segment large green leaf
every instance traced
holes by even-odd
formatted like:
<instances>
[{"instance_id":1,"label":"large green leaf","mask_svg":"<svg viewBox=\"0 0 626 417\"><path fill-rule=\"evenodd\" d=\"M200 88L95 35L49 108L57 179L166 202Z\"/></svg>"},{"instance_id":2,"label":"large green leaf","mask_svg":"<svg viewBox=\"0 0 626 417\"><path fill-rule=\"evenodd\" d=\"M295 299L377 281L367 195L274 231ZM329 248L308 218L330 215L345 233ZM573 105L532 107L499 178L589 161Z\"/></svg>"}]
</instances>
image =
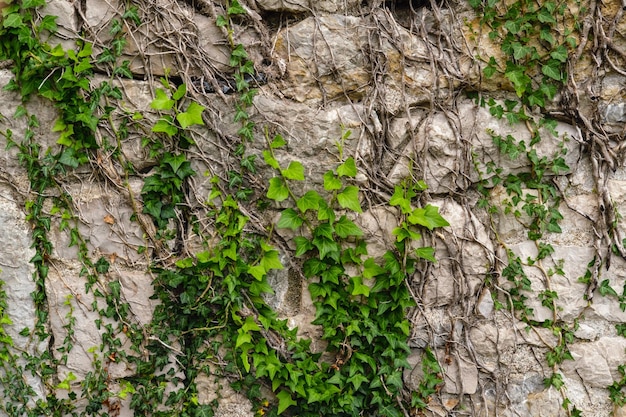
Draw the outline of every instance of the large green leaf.
<instances>
[{"instance_id":1,"label":"large green leaf","mask_svg":"<svg viewBox=\"0 0 626 417\"><path fill-rule=\"evenodd\" d=\"M275 177L270 179L270 185L267 193L267 197L274 200L279 202L285 200L289 195L289 191L285 183L283 178L279 177Z\"/></svg>"},{"instance_id":2,"label":"large green leaf","mask_svg":"<svg viewBox=\"0 0 626 417\"><path fill-rule=\"evenodd\" d=\"M282 211L281 216L277 224L277 228L288 228L294 230L298 229L302 225L303 221L304 221L294 209L289 208Z\"/></svg>"},{"instance_id":3,"label":"large green leaf","mask_svg":"<svg viewBox=\"0 0 626 417\"><path fill-rule=\"evenodd\" d=\"M343 208L349 209L362 214L362 209L359 200L359 190L357 186L346 186L342 192L337 195L337 200L340 206Z\"/></svg>"},{"instance_id":4,"label":"large green leaf","mask_svg":"<svg viewBox=\"0 0 626 417\"><path fill-rule=\"evenodd\" d=\"M328 171L324 174L323 178L324 182L324 189L328 191L338 190L342 187L342 183L332 171Z\"/></svg>"},{"instance_id":5,"label":"large green leaf","mask_svg":"<svg viewBox=\"0 0 626 417\"><path fill-rule=\"evenodd\" d=\"M342 164L338 167L337 168L337 173L340 177L342 176L355 177L357 174L357 170L354 158L350 157Z\"/></svg>"},{"instance_id":6,"label":"large green leaf","mask_svg":"<svg viewBox=\"0 0 626 417\"><path fill-rule=\"evenodd\" d=\"M334 224L335 231L339 237L344 238L351 236L362 236L363 232L355 223L350 220L344 215Z\"/></svg>"},{"instance_id":7,"label":"large green leaf","mask_svg":"<svg viewBox=\"0 0 626 417\"><path fill-rule=\"evenodd\" d=\"M170 99L164 90L160 89L156 89L155 94L155 98L150 105L152 109L159 110L171 110L175 103L175 101Z\"/></svg>"},{"instance_id":8,"label":"large green leaf","mask_svg":"<svg viewBox=\"0 0 626 417\"><path fill-rule=\"evenodd\" d=\"M320 195L314 190L310 190L297 200L297 205L300 211L304 213L309 209L318 210L319 208L320 202L322 199Z\"/></svg>"},{"instance_id":9,"label":"large green leaf","mask_svg":"<svg viewBox=\"0 0 626 417\"><path fill-rule=\"evenodd\" d=\"M428 205L424 208L419 208L415 209L407 219L411 224L417 224L426 227L430 230L432 230L437 227L442 227L449 226L449 223L438 213L438 207Z\"/></svg>"},{"instance_id":10,"label":"large green leaf","mask_svg":"<svg viewBox=\"0 0 626 417\"><path fill-rule=\"evenodd\" d=\"M298 403L292 399L291 394L284 390L282 390L277 394L276 398L277 397L279 401L278 410L278 414L282 413L288 408L292 405L296 405Z\"/></svg>"},{"instance_id":11,"label":"large green leaf","mask_svg":"<svg viewBox=\"0 0 626 417\"><path fill-rule=\"evenodd\" d=\"M202 113L206 107L200 105L195 102L191 102L186 111L182 113L177 114L176 118L182 128L185 129L193 125L204 125L204 122L202 118Z\"/></svg>"},{"instance_id":12,"label":"large green leaf","mask_svg":"<svg viewBox=\"0 0 626 417\"><path fill-rule=\"evenodd\" d=\"M304 179L304 167L300 162L296 161L291 161L287 169L281 171L282 175L287 179L303 181Z\"/></svg>"}]
</instances>

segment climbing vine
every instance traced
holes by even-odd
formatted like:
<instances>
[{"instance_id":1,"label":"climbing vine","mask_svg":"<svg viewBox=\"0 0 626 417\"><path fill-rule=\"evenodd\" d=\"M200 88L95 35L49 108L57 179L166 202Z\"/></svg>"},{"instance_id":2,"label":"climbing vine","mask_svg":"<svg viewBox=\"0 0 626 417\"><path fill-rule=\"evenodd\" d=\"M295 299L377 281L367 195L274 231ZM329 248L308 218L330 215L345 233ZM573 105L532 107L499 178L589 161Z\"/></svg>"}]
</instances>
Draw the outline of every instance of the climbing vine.
<instances>
[{"instance_id":1,"label":"climbing vine","mask_svg":"<svg viewBox=\"0 0 626 417\"><path fill-rule=\"evenodd\" d=\"M407 313L421 306L409 283L437 259L432 236L449 224L429 201L428 183L410 176L375 197L399 217L384 255L373 256L359 218L374 203L357 178L363 171L358 156L346 150L351 131L336 139L336 164L316 179L306 174L309 168L288 153L289 141L271 127L254 123L254 100L261 75L243 44L237 41L236 23L247 19L249 10L236 0L226 1L215 15L215 25L223 31L229 48L230 82L225 90L182 74L165 71L145 113L127 111L119 79L133 77L129 60L124 58L128 32L143 25L139 7L128 5L109 25L110 42L103 47L81 37L71 49L49 43L56 30L55 17L38 15L42 0L27 0L4 7L0 31L0 59L11 60L14 77L5 89L17 92L22 100L13 117L26 125L23 132L8 130L1 132L27 174L30 190L23 203L31 227L37 319L33 327L20 330L33 349L17 350L5 327L11 325L5 292L0 291L0 358L2 362L3 411L10 415L117 415L124 400L136 415L215 416L219 397L231 388L249 397L256 415L372 415L397 416L422 415L444 384L444 370L433 345L420 349L421 379L411 393L404 382L409 368L411 325ZM552 282L565 275L564 261L556 258L551 237L561 232L563 195L553 178L571 172L566 162L569 137L561 135L550 111L570 80L568 60L578 45L581 19L565 1L522 1L506 2L469 0L478 17L477 32L486 31L491 42L500 45L499 55L479 57L485 79L500 78L509 90L506 98L469 94L495 118L528 129L521 137L486 131L499 155L526 167L512 172L497 165L498 158L472 153L480 205L488 213L494 238L504 254L485 281L497 309L508 309L534 333L548 328L555 338L545 344L545 386L560 391L567 415L581 415L570 399L560 365L573 358L569 348L582 316L566 322L560 315L562 301ZM67 184L89 170L126 199L144 242L131 248L144 257L153 280L155 305L152 322L148 326L137 321L115 272L116 257L95 253L81 228L81 218ZM72 293L63 300L64 339L52 341L46 289L56 261L51 233L57 229L68 237L89 302ZM267 304L273 290L269 280L286 270L302 279L311 297L322 347L316 347ZM216 132L227 140L225 172L205 171L206 189L199 188L198 140L212 127L207 104L197 93L220 93L233 111L234 135ZM93 365L82 379L65 369L76 342L77 311L85 302L98 317L94 323L102 339L88 350ZM497 213L513 217L534 245L535 254L524 259L502 239L493 223ZM52 104L59 115L53 126L56 142L45 149L38 118L28 108L35 98ZM592 259L581 281L626 308L626 292L618 293L606 279L597 284L600 257ZM125 155L123 143L136 134L150 163L139 169ZM624 377L607 388L615 405L624 404ZM45 393L39 393L26 383L23 374L42 379ZM199 387L201 379L214 385L216 396L208 400ZM122 363L133 372L115 379L112 368ZM553 154L542 153L540 144L547 140L558 143ZM272 173L267 183L258 181L260 171ZM616 325L617 334L626 334L623 323Z\"/></svg>"}]
</instances>

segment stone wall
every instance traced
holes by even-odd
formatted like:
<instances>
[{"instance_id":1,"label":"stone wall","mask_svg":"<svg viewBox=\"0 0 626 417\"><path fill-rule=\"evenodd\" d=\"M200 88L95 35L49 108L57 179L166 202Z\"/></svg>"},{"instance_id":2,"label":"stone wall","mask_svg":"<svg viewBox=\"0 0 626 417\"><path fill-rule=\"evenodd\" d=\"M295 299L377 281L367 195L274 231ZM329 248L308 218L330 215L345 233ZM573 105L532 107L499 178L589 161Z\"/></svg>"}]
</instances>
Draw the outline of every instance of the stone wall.
<instances>
[{"instance_id":1,"label":"stone wall","mask_svg":"<svg viewBox=\"0 0 626 417\"><path fill-rule=\"evenodd\" d=\"M623 166L626 76L624 62L626 23L620 2L589 3L581 26L599 33L604 28L611 47L604 50L583 38L570 58L570 89L557 96L544 112L558 119L557 136L547 135L536 147L537 155L550 157L563 149L568 170L552 177L561 194L562 233L549 233L544 239L554 247L550 265L562 264L563 274L550 275L549 288L558 294L556 314L549 310L537 295L546 288L546 277L535 266L524 265L532 290L526 292L535 322L554 317L574 330L569 347L572 359L551 368L544 354L559 343L560 334L538 326L530 327L508 308L510 283L501 275L509 250L524 260L538 256L536 243L528 239L525 218L505 213L506 189L496 184L489 194L489 203L503 209L490 214L479 206L478 184L489 178L486 168L490 162L501 168L501 177L525 171L532 164L525 156L513 161L500 153L491 133L530 142L531 134L525 123L513 124L495 117L466 93L473 92L502 101L517 98L507 79L482 76L487 56L501 57L500 46L492 43L472 8L462 0L436 1L258 0L242 2L249 14L234 23L234 38L244 44L257 70L267 77L253 103L252 116L260 131L246 152L260 156L266 145L261 126L284 135L288 152L277 155L281 164L296 159L306 168L304 189L321 188L323 173L339 161L334 143L349 129L344 152L357 160L364 213L355 219L367 231L371 256L379 256L391 247L398 214L386 204L396 184L408 177L425 180L429 189L421 202L436 205L451 225L430 237L438 261L416 274L409 283L420 306L411 310L411 369L403 374L406 387L417 390L422 376L420 358L427 345L434 351L443 370L444 383L428 405L425 415L518 416L564 416L563 393L543 383L554 371L562 375L566 397L586 416L626 415L626 410L611 403L607 387L622 378L617 367L626 363L626 340L615 329L626 317L617 299L580 280L594 258L602 267L595 271L596 285L606 279L619 294L626 278L626 262L621 255L625 221L619 214L626 203L626 172ZM218 87L232 78L226 34L215 25L216 16L223 13L224 1L153 0L142 4L142 25L130 33L123 58L128 59L135 79L114 79L104 72L94 75L93 84L112 79L124 94L124 112L141 111L150 122L158 117L149 105L163 75L195 87L189 93L206 107L207 127L197 127L189 157L196 172L188 188L190 208L203 215L212 175L224 176L234 163L231 143L240 127L234 122L234 95L203 92L202 81ZM70 234L59 229L61 217L54 217L51 238L54 246L45 287L50 338L40 344L18 334L25 327L32 328L38 317L30 294L34 289L30 227L23 206L34 197L16 148L6 148L6 138L0 137L0 267L12 325L7 328L18 350L56 356L66 336L68 311L77 318L67 366L58 366L58 382L72 372L77 389L93 369L94 347L100 344L102 331L93 293L86 291L76 246L70 246ZM123 299L129 303L136 324L148 326L153 312L151 262L192 252L198 243L189 229L182 249L156 247L135 217L132 198L140 195L143 180L156 164L142 145L142 132L136 131L121 144L124 155L134 165L136 174L122 182L117 161L103 148L94 159L99 168L80 167L61 181L80 220L78 227L93 258L105 257L112 264L106 279L119 282ZM79 34L93 40L95 55L108 46L110 21L123 11L119 2L50 0L40 13L59 16L60 31L52 40L70 48ZM307 290L288 254L295 247L289 231L277 230L286 269L269 278L275 292L267 302L304 335L319 339L319 330L310 323L316 315ZM243 396L225 388L217 397L214 381L198 376L199 401L209 403L218 397L218 416L254 416ZM43 148L56 149L55 112L42 97L27 102L29 112L38 116L37 139ZM16 93L0 92L0 127L21 138L27 121L12 118L21 102ZM111 362L108 370L111 384L133 375L134 369L123 362ZM277 220L278 206L258 211L251 205L251 215L261 223ZM29 374L24 376L40 399L55 390ZM272 172L262 164L253 179L260 185L259 199ZM121 398L118 415L133 416L129 398ZM0 71L0 84L5 85L12 77L10 65Z\"/></svg>"}]
</instances>

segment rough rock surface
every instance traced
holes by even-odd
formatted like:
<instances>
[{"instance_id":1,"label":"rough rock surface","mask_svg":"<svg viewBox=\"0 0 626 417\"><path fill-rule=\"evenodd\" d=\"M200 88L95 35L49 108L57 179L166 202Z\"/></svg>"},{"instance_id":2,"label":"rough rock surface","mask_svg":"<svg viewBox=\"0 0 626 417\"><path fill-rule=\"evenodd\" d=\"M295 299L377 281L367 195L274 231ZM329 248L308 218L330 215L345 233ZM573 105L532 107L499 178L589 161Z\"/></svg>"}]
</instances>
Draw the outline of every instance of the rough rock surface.
<instances>
[{"instance_id":1,"label":"rough rock surface","mask_svg":"<svg viewBox=\"0 0 626 417\"><path fill-rule=\"evenodd\" d=\"M561 233L545 234L553 250L541 264L530 262L541 248L528 237L528 214L521 208L516 216L509 213L512 195L503 183L493 184L496 165L502 178L527 171L533 162L524 156L512 159L500 152L492 137L510 135L530 146L531 136L527 123L512 124L494 116L466 93L478 93L502 103L517 96L505 76L483 77L487 56L503 63L502 52L466 2L409 2L338 0L269 0L241 1L250 16L233 18L234 31L230 34L215 25L215 18L226 13L224 1L190 2L155 0L142 13L146 20L124 30L127 47L119 60L128 60L135 79L116 79L103 71L93 77L93 85L109 81L123 91L124 111L142 113L148 126L160 116L150 105L160 77L189 84L189 94L206 106L206 126L195 129L188 155L195 173L188 183L186 204L202 218L214 175L223 178L236 169L233 156L240 125L234 122L236 97L198 89L202 83L231 81L229 35L246 46L257 70L265 77L249 111L258 131L246 151L261 161L267 145L262 127L285 138L286 146L275 153L281 167L296 159L304 165L306 180L293 186L294 193L313 188L323 193L323 174L345 156L353 156L360 171L354 181L364 190L363 213L353 217L364 230L370 256L379 259L393 244L399 213L387 204L395 186L409 179L425 181L429 188L414 205L434 204L450 224L422 242L435 248L436 263L425 264L407 282L420 305L409 312L411 353L403 381L416 391L424 377L420 362L425 348L432 348L441 366L443 382L428 404L426 415L564 416L563 393L586 416L625 416L626 410L611 403L606 387L621 379L618 366L626 364L626 341L619 329L626 321L623 304L626 261L619 255L626 240L626 170L624 166L624 124L626 120L626 77L623 71L626 25L621 2L609 0L600 5L604 22L613 21L615 63L603 62L585 44L571 54L580 54L571 67L569 83L578 85L581 97L557 95L544 111L557 119L555 137L542 129L542 141L534 145L538 158L562 156L567 169L545 174L560 191ZM40 345L19 335L20 330L35 327L32 226L26 221L24 207L34 195L16 149L0 134L0 274L12 324L4 327L18 349L35 356L48 349L54 359L61 359L71 314L76 318L68 363L57 368L56 383L73 374L75 393L96 369L93 362L107 325L118 323L99 319L103 301L85 290L86 279L77 260L80 250L69 230L58 230L63 218L55 216L50 234L53 246L45 289L50 337ZM113 282L130 308L132 323L142 328L150 323L157 302L152 299L154 277L147 268L154 259L176 262L161 254L139 222L128 195L140 196L144 179L158 169L143 141L146 135L135 132L121 142L121 151L134 168L133 175L124 179L105 147L93 157L98 169L79 169L64 176L62 191L70 195L88 256L111 263L99 289L106 293ZM274 291L265 301L319 351L324 345L307 285L287 252L295 248L291 230L277 230L284 269L268 276ZM40 14L58 15L59 32L49 41L70 48L84 32L93 36L95 57L109 47L111 20L120 16L123 2L87 0L78 5L64 0L50 0ZM195 380L200 405L217 402L216 415L230 417L255 416L251 403L228 384L202 372ZM528 320L560 323L562 334L540 326L529 327L510 309L516 284L502 274L510 257L518 257L530 284L519 291L531 310ZM57 149L58 134L52 131L58 113L44 98L34 98L25 107L37 116L36 139L42 149ZM22 101L15 92L0 90L0 131L10 130L17 142L25 136L26 119L13 117ZM110 360L108 371L112 391L119 392L124 382L136 375L136 368ZM565 339L572 358L550 367L545 354ZM24 373L39 399L58 389ZM178 236L190 253L201 246L191 226ZM261 162L250 182L264 185L274 173ZM173 350L167 366L179 377L175 341L159 341ZM252 223L278 217L275 206L254 214ZM544 383L555 372L564 383L563 392ZM120 399L119 416L133 416L129 399ZM125 352L131 348L123 327L115 328ZM555 309L543 299L547 289L558 294ZM12 77L10 70L0 69L0 85L6 85ZM576 98L581 120L567 116ZM484 200L478 186L489 183L489 196ZM100 131L99 140L109 140L112 132ZM584 280L587 273L594 274L595 284ZM263 194L252 196L262 206ZM607 164L598 168L599 154ZM495 208L489 214L481 204Z\"/></svg>"}]
</instances>

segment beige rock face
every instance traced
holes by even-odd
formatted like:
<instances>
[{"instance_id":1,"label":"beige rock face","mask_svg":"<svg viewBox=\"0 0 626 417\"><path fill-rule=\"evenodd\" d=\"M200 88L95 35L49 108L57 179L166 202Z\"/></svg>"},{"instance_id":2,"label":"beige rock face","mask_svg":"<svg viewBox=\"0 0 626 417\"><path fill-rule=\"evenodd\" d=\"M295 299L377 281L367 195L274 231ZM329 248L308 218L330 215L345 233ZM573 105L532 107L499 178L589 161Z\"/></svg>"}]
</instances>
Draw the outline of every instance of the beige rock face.
<instances>
[{"instance_id":1,"label":"beige rock face","mask_svg":"<svg viewBox=\"0 0 626 417\"><path fill-rule=\"evenodd\" d=\"M421 355L428 346L439 360L441 384L429 401L425 415L565 416L563 393L586 417L625 416L625 410L610 403L607 387L622 378L617 368L626 362L626 339L618 334L626 316L620 303L626 278L626 261L620 257L618 244L626 239L626 182L624 128L626 121L626 24L621 1L598 2L592 14L581 16L581 29L603 25L608 40L590 35L580 40L580 57L570 65L569 84L575 93L559 94L543 113L528 111L530 118L556 117L556 136L542 128L540 142L532 146L539 158L561 156L569 169L544 174L558 190L561 233L546 233L542 241L554 250L540 262L532 262L541 248L527 236L530 218L521 202L515 206L504 183L493 184L496 166L502 179L529 171L532 162L524 156L512 159L502 153L493 138L510 136L530 147L531 135L527 123L510 124L468 98L468 91L499 103L517 98L508 80L499 72L487 80L483 71L490 57L503 64L501 45L492 39L466 1L433 2L334 0L239 0L250 15L233 18L232 40L248 49L258 71L268 71L248 111L256 126L254 141L246 144L246 155L257 156L257 171L244 179L257 189L248 210L250 230L263 235L265 219L278 219L278 205L264 209L267 180L276 174L262 161L268 138L281 133L287 144L274 152L281 168L296 160L304 166L306 180L292 184L296 196L312 188L324 194L323 175L347 157L354 157L359 173L353 182L361 188L362 213L350 215L363 229L369 256L378 259L394 247L393 230L403 219L397 209L387 205L396 185L423 179L429 188L410 202L416 207L434 204L451 225L423 235L414 247L433 246L437 263L421 262L406 281L418 306L408 310L410 355L403 379L408 389L419 390L423 377ZM156 171L157 160L143 144L159 114L150 107L159 78L167 75L173 85L197 76L231 79L232 72L228 34L215 24L215 18L226 13L226 1L189 2L156 0L140 11L146 19L137 27L124 27L127 45L121 60L128 59L135 79L116 79L106 72L94 74L92 85L110 82L123 92L123 107L112 114L114 126L137 111L144 117L121 143L121 152L134 168L126 179L114 155L103 148L93 155L93 166L68 172L52 194L69 194L89 257L108 260L111 269L95 285L104 295L115 286L129 306L132 323L147 330L156 306L150 267L156 249L136 219L129 197L131 191L139 204L145 178ZM79 394L94 365L106 324L122 339L121 351L131 351L124 327L109 319L96 326L104 301L85 291L85 280L69 230L59 231L60 215L52 215L50 267L45 283L49 319L45 326L51 337L40 344L19 335L20 330L35 326L32 226L25 220L24 205L35 196L16 148L7 147L9 131L17 144L25 138L27 119L13 117L22 101L17 93L0 89L0 270L12 325L5 326L17 349L36 356L48 349L53 358L61 360L71 316L75 317L71 352L48 387L37 375L23 373L39 399L53 392L68 395L54 385L73 373L72 391ZM206 107L204 125L193 129L194 145L185 151L196 173L185 187L188 206L204 228L200 232L190 225L176 237L189 249L159 260L170 264L202 247L196 233L212 234L212 226L204 223L213 175L225 179L239 168L235 150L241 125L233 120L238 96L204 92L191 84L188 95ZM285 268L268 277L274 292L264 300L319 353L324 349L323 330L312 324L316 310L300 271L302 259L292 258L294 231L272 230ZM59 32L48 41L71 49L79 37L93 36L95 57L111 44L110 25L124 10L123 2L50 0L39 14L58 15ZM257 414L249 400L207 371L195 377L199 405L217 403L216 416L251 417ZM33 140L41 147L40 158L57 149L58 132L51 131L59 112L46 99L35 97L25 107L39 119ZM509 307L520 298L512 297L516 284L503 275L508 253L518 258L531 287L519 291L537 325L530 329ZM134 365L108 359L109 388L116 396L137 373ZM177 340L168 340L167 369L179 379L166 385L171 393L185 377L179 368ZM565 337L572 357L550 367L545 357ZM554 371L564 379L563 392L544 384ZM118 398L121 417L134 417L129 398ZM478 185L489 186L490 213L483 208ZM98 139L114 144L114 131L100 129ZM0 69L0 85L5 85L13 78L10 69ZM522 188L530 202L540 198L536 190ZM567 16L581 11L574 2L567 2ZM557 295L553 304L544 300L551 290ZM593 49L604 42L609 48L606 53ZM582 117L569 117L575 105ZM160 137L166 150L175 145ZM43 210L47 216L53 209L51 202Z\"/></svg>"}]
</instances>

